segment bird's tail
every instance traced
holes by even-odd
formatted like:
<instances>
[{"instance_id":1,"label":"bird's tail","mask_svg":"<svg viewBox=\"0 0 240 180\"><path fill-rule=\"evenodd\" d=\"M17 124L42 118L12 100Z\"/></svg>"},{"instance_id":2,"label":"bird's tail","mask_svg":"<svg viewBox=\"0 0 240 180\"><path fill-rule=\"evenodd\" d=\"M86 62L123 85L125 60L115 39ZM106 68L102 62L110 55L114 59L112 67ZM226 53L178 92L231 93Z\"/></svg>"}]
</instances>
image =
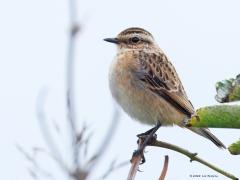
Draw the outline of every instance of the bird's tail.
<instances>
[{"instance_id":1,"label":"bird's tail","mask_svg":"<svg viewBox=\"0 0 240 180\"><path fill-rule=\"evenodd\" d=\"M226 149L225 145L215 136L211 133L209 129L205 128L198 128L192 127L188 127L188 129L206 138L210 140L217 146L220 148L222 148Z\"/></svg>"}]
</instances>

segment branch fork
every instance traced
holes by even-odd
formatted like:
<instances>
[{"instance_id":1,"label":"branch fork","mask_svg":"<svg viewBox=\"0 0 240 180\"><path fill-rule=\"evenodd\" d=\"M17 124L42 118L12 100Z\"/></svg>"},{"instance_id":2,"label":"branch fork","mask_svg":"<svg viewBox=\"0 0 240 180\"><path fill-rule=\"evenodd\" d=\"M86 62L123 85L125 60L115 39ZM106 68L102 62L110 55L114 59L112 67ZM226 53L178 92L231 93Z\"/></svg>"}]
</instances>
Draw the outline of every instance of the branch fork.
<instances>
[{"instance_id":1,"label":"branch fork","mask_svg":"<svg viewBox=\"0 0 240 180\"><path fill-rule=\"evenodd\" d=\"M175 145L161 141L154 139L150 144L149 142L148 146L152 146L169 149L180 153L190 158L190 162L195 161L196 161L212 169L230 179L235 180L239 180L239 179L230 173L227 172L219 168L200 158L197 153L194 153L190 152L187 150ZM133 156L131 160L131 168L130 168L127 180L134 180L140 164L141 164L142 156L143 155L139 154L134 156ZM138 143L138 147L139 149L144 142L144 138L139 138ZM163 172L165 168L167 167L163 168L161 175L165 173L166 176L166 172ZM163 179L159 178L159 180L164 180L164 177ZM165 164L166 164L166 158L165 160ZM165 166L167 165L163 165Z\"/></svg>"}]
</instances>

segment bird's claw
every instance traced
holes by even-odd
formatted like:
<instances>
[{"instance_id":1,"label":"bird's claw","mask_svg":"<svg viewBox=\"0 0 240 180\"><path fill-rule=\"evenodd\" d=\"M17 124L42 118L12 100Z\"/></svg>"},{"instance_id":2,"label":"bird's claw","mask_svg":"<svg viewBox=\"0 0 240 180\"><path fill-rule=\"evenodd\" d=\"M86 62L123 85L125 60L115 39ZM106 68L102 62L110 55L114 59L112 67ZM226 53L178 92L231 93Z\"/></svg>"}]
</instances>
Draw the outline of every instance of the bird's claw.
<instances>
[{"instance_id":1,"label":"bird's claw","mask_svg":"<svg viewBox=\"0 0 240 180\"><path fill-rule=\"evenodd\" d=\"M141 156L141 160L140 165L144 164L146 161L145 157L143 153L143 150L139 149L137 151L136 149L133 153L132 158L133 159L134 157ZM131 163L132 161L133 160L130 161Z\"/></svg>"}]
</instances>

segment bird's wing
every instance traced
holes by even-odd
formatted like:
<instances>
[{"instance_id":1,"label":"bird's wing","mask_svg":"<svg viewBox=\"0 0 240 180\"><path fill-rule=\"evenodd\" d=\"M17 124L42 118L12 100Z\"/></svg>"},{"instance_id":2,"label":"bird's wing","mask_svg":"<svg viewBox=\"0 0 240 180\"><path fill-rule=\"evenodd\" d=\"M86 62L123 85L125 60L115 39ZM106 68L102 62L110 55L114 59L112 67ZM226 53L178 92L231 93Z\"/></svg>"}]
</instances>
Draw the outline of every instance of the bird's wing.
<instances>
[{"instance_id":1,"label":"bird's wing","mask_svg":"<svg viewBox=\"0 0 240 180\"><path fill-rule=\"evenodd\" d=\"M193 106L190 101L189 101L184 89L175 69L171 63L164 54L160 53L158 54L152 53L148 53L141 56L143 57L139 59L140 64L140 68L136 73L137 78L142 82L144 86L148 88L154 93L163 98L177 109L185 114L190 118L193 113L194 115L194 110Z\"/></svg>"}]
</instances>

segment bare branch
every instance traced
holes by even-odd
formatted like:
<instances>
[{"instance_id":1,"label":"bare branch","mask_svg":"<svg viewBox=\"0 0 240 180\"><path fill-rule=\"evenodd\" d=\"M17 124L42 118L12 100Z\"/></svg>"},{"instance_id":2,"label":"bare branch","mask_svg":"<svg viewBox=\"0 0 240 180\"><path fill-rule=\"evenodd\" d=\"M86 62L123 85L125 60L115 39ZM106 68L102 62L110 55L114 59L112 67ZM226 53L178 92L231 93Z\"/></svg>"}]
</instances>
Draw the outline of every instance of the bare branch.
<instances>
[{"instance_id":1,"label":"bare branch","mask_svg":"<svg viewBox=\"0 0 240 180\"><path fill-rule=\"evenodd\" d=\"M128 174L127 180L134 180L137 172L139 168L139 166L141 162L142 158L141 154L138 155L134 156L133 156L131 160L131 165L132 163L130 170ZM139 138L138 141L138 150L144 142L145 141L141 138ZM143 151L144 153L144 148Z\"/></svg>"},{"instance_id":2,"label":"bare branch","mask_svg":"<svg viewBox=\"0 0 240 180\"><path fill-rule=\"evenodd\" d=\"M69 9L70 29L68 43L68 48L66 66L66 83L67 89L66 93L67 111L67 119L69 123L69 130L71 134L72 148L72 156L74 165L76 169L79 169L79 151L77 143L77 137L78 135L76 122L77 118L76 116L75 97L75 73L74 69L75 57L75 48L76 36L79 31L79 26L77 22L77 5L75 0L69 0Z\"/></svg>"},{"instance_id":3,"label":"bare branch","mask_svg":"<svg viewBox=\"0 0 240 180\"><path fill-rule=\"evenodd\" d=\"M148 144L148 146L154 146L169 149L180 153L190 158L190 162L195 161L197 161L206 166L227 177L234 180L238 180L238 178L231 174L219 168L212 164L211 164L205 160L202 159L197 156L197 153L192 153L178 146L168 143L160 141L159 141L155 139ZM132 165L130 170L128 176L127 180L134 180L135 176L142 158L141 154L138 155L134 156L133 156L131 160ZM165 163L161 177L162 175L163 179L166 174L168 164L165 158ZM144 143L144 139L143 138L139 138L138 141L138 147L139 147Z\"/></svg>"},{"instance_id":4,"label":"bare branch","mask_svg":"<svg viewBox=\"0 0 240 180\"><path fill-rule=\"evenodd\" d=\"M166 155L165 157L164 164L161 174L159 178L159 180L164 180L167 172L169 161L169 157Z\"/></svg>"},{"instance_id":5,"label":"bare branch","mask_svg":"<svg viewBox=\"0 0 240 180\"><path fill-rule=\"evenodd\" d=\"M47 122L47 118L44 111L44 107L47 94L47 92L44 88L39 94L37 98L36 108L37 116L38 124L39 122L40 131L51 153L51 155L54 159L58 161L59 165L63 167L64 165L65 167L64 162L60 152L59 153L59 149L56 144L49 129L48 123Z\"/></svg>"},{"instance_id":6,"label":"bare branch","mask_svg":"<svg viewBox=\"0 0 240 180\"><path fill-rule=\"evenodd\" d=\"M155 140L149 145L152 146L160 147L172 150L180 153L185 155L190 158L190 162L195 161L197 161L206 166L212 169L229 178L234 180L238 180L238 178L231 174L217 167L202 159L197 156L197 153L192 153L187 150L184 149L178 146L170 144L170 143L163 142L161 141Z\"/></svg>"},{"instance_id":7,"label":"bare branch","mask_svg":"<svg viewBox=\"0 0 240 180\"><path fill-rule=\"evenodd\" d=\"M70 26L68 36L68 45L66 61L66 77L65 81L66 85L66 110L67 114L66 118L68 125L67 129L70 136L71 150L70 148L71 164L69 168L68 168L64 161L63 157L64 157L59 148L56 144L54 139L53 132L59 135L61 134L60 128L56 122L52 120L52 124L50 123L54 128L55 131L51 131L48 123L49 121L43 109L46 92L40 94L37 100L37 117L41 131L43 137L49 149L49 152L44 149L40 148L32 148L33 154L34 155L26 153L20 146L18 148L21 153L24 154L25 158L32 163L33 168L29 170L29 172L33 178L38 179L44 172L41 167L37 163L37 156L39 152L43 152L53 159L62 169L69 177L75 180L85 180L89 176L90 172L97 164L99 160L104 154L109 145L118 125L120 117L119 112L116 108L113 115L112 121L104 139L103 140L95 154L94 154L86 164L80 163L80 157L83 163L87 155L88 147L88 143L92 134L86 133L86 127L84 126L79 133L77 122L77 116L75 102L76 98L75 93L75 60L76 38L77 35L80 30L80 27L77 21L77 0L68 0L69 10L69 16ZM45 176L46 177L50 178L50 174L46 171ZM39 170L41 174L35 173ZM119 166L111 168L119 168L120 164Z\"/></svg>"},{"instance_id":8,"label":"bare branch","mask_svg":"<svg viewBox=\"0 0 240 180\"><path fill-rule=\"evenodd\" d=\"M54 179L54 178L51 173L50 173L46 170L45 170L39 165L35 156L36 155L34 151L32 155L24 150L19 144L16 144L16 147L19 152L23 154L26 159L32 164L32 168L27 170L29 171L29 173L33 178L38 179L38 175L40 175L50 179Z\"/></svg>"}]
</instances>

